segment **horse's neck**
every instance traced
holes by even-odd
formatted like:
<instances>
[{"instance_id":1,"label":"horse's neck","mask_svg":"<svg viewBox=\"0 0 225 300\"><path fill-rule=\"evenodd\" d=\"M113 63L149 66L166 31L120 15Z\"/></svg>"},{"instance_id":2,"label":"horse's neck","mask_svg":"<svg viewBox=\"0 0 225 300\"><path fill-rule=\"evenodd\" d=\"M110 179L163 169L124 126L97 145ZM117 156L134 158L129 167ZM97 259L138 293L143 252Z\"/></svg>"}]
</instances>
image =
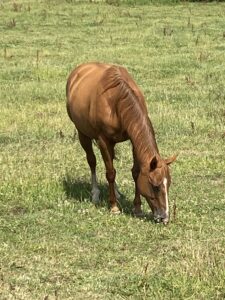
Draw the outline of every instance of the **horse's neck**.
<instances>
[{"instance_id":1,"label":"horse's neck","mask_svg":"<svg viewBox=\"0 0 225 300\"><path fill-rule=\"evenodd\" d=\"M133 146L136 157L140 165L143 166L150 161L150 158L154 155L158 155L159 153L155 138L154 131L151 124L150 120L146 119L136 123L131 126L130 130L128 130L128 136L129 136Z\"/></svg>"},{"instance_id":2,"label":"horse's neck","mask_svg":"<svg viewBox=\"0 0 225 300\"><path fill-rule=\"evenodd\" d=\"M120 105L119 110L121 114L121 121L132 143L134 150L135 155L140 165L144 165L149 161L152 156L159 153L155 138L154 130L151 123L150 119L148 117L147 112L143 111L138 101L133 97L127 101L127 99L122 100Z\"/></svg>"}]
</instances>

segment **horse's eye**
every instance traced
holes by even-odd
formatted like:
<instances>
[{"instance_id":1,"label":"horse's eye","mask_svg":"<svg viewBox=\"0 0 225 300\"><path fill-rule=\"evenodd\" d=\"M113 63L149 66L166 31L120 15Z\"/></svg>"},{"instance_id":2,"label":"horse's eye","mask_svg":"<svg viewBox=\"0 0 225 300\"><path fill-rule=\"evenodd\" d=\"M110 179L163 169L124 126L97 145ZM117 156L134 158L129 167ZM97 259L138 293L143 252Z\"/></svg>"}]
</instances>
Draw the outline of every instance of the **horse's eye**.
<instances>
[{"instance_id":1,"label":"horse's eye","mask_svg":"<svg viewBox=\"0 0 225 300\"><path fill-rule=\"evenodd\" d=\"M160 191L160 187L158 186L152 186L154 192L157 193Z\"/></svg>"}]
</instances>

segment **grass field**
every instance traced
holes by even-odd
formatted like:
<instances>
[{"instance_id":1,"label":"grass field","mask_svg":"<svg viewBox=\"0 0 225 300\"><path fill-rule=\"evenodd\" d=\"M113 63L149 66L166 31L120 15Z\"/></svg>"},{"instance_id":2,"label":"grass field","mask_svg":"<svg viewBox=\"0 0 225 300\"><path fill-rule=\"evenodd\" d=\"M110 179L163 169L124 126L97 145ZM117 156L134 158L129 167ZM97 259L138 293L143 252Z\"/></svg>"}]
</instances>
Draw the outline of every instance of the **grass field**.
<instances>
[{"instance_id":1,"label":"grass field","mask_svg":"<svg viewBox=\"0 0 225 300\"><path fill-rule=\"evenodd\" d=\"M89 1L22 0L18 1L0 1L0 240L0 299L39 299L43 300L62 299L225 299L225 26L225 3L165 5L126 5L118 1L99 2ZM126 66L145 94L162 157L179 153L178 161L171 166L173 182L170 191L171 223L167 226L153 224L148 218L138 219L131 215L134 189L130 170L132 166L131 146L129 142L118 145L116 166L118 186L123 195L121 202L123 213L118 216L109 215L107 199L108 195L103 164L97 147L98 171L102 194L102 204L97 208L90 202L90 174L85 158L65 109L65 87L68 74L76 65L89 61L110 62ZM144 210L148 212L147 203L143 200Z\"/></svg>"}]
</instances>

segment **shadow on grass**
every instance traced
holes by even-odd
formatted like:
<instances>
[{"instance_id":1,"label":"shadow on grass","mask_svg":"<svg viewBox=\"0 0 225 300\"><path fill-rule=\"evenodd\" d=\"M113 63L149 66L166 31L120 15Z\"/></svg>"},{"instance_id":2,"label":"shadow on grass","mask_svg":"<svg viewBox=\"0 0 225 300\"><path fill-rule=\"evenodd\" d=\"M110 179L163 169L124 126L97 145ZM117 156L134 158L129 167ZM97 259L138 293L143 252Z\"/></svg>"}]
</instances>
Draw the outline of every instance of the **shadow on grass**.
<instances>
[{"instance_id":1,"label":"shadow on grass","mask_svg":"<svg viewBox=\"0 0 225 300\"><path fill-rule=\"evenodd\" d=\"M80 180L76 180L68 175L67 174L63 180L63 187L67 196L71 201L75 201L84 202L88 201L92 202L91 195L91 184L86 182L87 181ZM131 216L133 216L132 210L133 208L133 202L129 200L123 194L119 194L121 195L119 201L118 200L118 205L121 211L125 214ZM108 192L108 188L107 184L103 185L104 184L98 184L98 186L100 190L100 203L99 201L98 207L105 207L109 208L109 204L108 199L109 195ZM144 212L143 216L139 217L144 219L147 221L153 221L152 216L146 213L146 215Z\"/></svg>"}]
</instances>

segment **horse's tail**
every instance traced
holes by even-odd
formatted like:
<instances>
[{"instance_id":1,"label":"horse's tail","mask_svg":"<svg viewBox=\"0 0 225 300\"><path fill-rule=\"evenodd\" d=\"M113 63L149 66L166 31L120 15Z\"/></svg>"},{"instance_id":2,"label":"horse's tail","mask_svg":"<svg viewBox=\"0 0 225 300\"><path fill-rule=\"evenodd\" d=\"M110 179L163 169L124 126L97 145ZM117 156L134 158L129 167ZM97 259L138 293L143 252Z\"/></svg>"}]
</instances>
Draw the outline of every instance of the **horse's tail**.
<instances>
[{"instance_id":1,"label":"horse's tail","mask_svg":"<svg viewBox=\"0 0 225 300\"><path fill-rule=\"evenodd\" d=\"M75 72L73 71L69 76L67 81L66 88L66 99L67 97L66 107L68 115L71 120L72 121L73 121L72 118L70 110L70 97L71 83L72 79L77 76Z\"/></svg>"}]
</instances>

